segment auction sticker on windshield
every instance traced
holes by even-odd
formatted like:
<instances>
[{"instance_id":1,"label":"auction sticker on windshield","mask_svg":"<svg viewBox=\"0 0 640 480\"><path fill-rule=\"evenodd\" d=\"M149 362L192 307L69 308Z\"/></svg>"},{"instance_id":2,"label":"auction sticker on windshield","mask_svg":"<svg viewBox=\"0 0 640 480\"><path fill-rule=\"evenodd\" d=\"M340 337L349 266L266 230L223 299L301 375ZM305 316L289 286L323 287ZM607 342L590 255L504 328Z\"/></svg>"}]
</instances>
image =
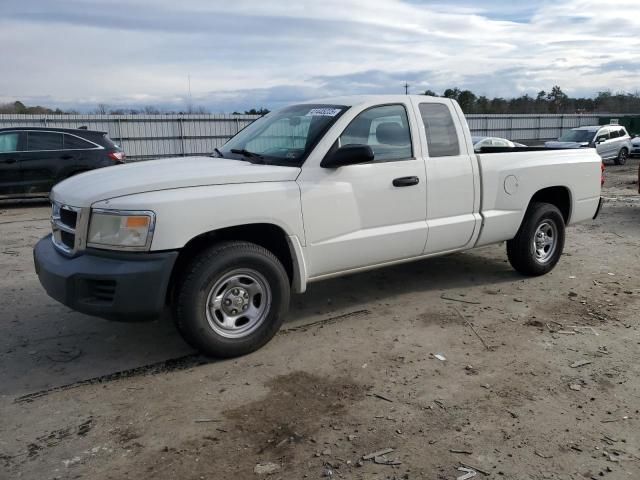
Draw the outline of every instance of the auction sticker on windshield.
<instances>
[{"instance_id":1,"label":"auction sticker on windshield","mask_svg":"<svg viewBox=\"0 0 640 480\"><path fill-rule=\"evenodd\" d=\"M336 114L340 113L341 109L335 108L314 108L309 111L306 115L307 116L328 116L332 117L338 115Z\"/></svg>"}]
</instances>

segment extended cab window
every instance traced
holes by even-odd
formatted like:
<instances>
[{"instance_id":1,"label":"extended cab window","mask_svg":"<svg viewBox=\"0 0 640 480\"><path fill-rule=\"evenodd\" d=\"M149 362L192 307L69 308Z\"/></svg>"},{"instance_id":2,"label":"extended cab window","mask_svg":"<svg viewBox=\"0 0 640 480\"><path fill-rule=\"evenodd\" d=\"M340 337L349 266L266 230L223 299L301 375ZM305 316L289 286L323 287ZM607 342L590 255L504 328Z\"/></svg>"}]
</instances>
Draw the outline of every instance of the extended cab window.
<instances>
[{"instance_id":1,"label":"extended cab window","mask_svg":"<svg viewBox=\"0 0 640 480\"><path fill-rule=\"evenodd\" d=\"M410 133L407 114L405 107L401 105L386 105L368 109L356 116L347 127L339 138L339 146L355 144L369 145L374 153L374 162L405 160L413 157Z\"/></svg>"},{"instance_id":2,"label":"extended cab window","mask_svg":"<svg viewBox=\"0 0 640 480\"><path fill-rule=\"evenodd\" d=\"M75 136L64 134L64 149L90 149L95 148L95 145L87 141Z\"/></svg>"},{"instance_id":3,"label":"extended cab window","mask_svg":"<svg viewBox=\"0 0 640 480\"><path fill-rule=\"evenodd\" d=\"M27 150L32 151L62 150L63 146L63 137L61 133L49 132L29 132L28 137L28 145Z\"/></svg>"},{"instance_id":4,"label":"extended cab window","mask_svg":"<svg viewBox=\"0 0 640 480\"><path fill-rule=\"evenodd\" d=\"M448 107L446 105L437 103L421 103L419 107L425 128L430 158L431 157L456 156L460 154L459 140L457 134L454 122Z\"/></svg>"},{"instance_id":5,"label":"extended cab window","mask_svg":"<svg viewBox=\"0 0 640 480\"><path fill-rule=\"evenodd\" d=\"M0 153L5 153L18 151L18 144L19 134L14 132L8 133L0 133Z\"/></svg>"}]
</instances>

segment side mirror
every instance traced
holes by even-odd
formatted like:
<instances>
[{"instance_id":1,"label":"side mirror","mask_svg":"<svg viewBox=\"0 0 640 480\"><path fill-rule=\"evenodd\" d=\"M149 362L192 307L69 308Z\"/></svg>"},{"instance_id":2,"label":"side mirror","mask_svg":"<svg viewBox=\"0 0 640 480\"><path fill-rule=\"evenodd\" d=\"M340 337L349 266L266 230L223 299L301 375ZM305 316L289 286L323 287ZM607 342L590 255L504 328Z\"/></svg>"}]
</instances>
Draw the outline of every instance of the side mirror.
<instances>
[{"instance_id":1,"label":"side mirror","mask_svg":"<svg viewBox=\"0 0 640 480\"><path fill-rule=\"evenodd\" d=\"M350 145L345 145L330 153L322 160L320 166L324 168L337 168L348 165L366 163L372 161L374 158L374 153L370 146L362 144L354 144Z\"/></svg>"}]
</instances>

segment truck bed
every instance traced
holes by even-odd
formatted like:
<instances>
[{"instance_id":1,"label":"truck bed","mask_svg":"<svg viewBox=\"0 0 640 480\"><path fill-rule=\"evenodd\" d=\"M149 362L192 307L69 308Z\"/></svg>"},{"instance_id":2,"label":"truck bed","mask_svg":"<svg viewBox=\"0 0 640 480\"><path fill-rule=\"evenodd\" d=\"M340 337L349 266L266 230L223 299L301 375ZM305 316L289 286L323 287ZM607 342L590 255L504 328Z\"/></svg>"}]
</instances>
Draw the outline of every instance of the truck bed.
<instances>
[{"instance_id":1,"label":"truck bed","mask_svg":"<svg viewBox=\"0 0 640 480\"><path fill-rule=\"evenodd\" d=\"M553 177L555 188L565 189L570 198L572 207L565 221L569 224L589 219L595 214L599 201L601 159L594 149L551 149L536 147L521 147L515 148L489 147L477 155L482 187L480 211L483 218L482 229L476 245L484 245L515 236L532 196L549 184L549 179Z\"/></svg>"}]
</instances>

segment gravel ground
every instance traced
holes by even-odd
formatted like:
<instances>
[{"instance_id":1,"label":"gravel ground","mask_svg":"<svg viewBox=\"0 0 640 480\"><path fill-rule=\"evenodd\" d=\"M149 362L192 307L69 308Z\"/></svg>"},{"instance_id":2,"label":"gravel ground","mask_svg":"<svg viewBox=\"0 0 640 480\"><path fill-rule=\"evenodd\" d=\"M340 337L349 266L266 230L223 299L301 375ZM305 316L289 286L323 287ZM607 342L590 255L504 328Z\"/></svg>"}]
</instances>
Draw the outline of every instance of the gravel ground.
<instances>
[{"instance_id":1,"label":"gravel ground","mask_svg":"<svg viewBox=\"0 0 640 480\"><path fill-rule=\"evenodd\" d=\"M42 479L246 479L352 478L357 479L454 479L464 476L463 465L476 471L476 478L539 479L637 479L640 475L640 277L640 199L637 194L637 159L624 167L608 166L604 195L608 200L597 220L569 228L564 257L551 275L533 279L520 277L509 267L502 245L313 284L307 294L293 297L291 313L283 331L262 350L239 359L212 362L195 355L179 338L168 318L137 324L112 323L75 313L45 296L32 269L31 247L48 229L48 207L40 202L0 205L0 437L0 478ZM385 449L393 450L363 461L363 456Z\"/></svg>"}]
</instances>

